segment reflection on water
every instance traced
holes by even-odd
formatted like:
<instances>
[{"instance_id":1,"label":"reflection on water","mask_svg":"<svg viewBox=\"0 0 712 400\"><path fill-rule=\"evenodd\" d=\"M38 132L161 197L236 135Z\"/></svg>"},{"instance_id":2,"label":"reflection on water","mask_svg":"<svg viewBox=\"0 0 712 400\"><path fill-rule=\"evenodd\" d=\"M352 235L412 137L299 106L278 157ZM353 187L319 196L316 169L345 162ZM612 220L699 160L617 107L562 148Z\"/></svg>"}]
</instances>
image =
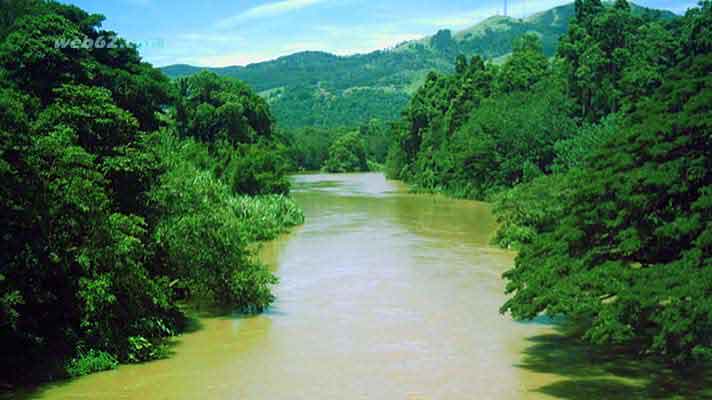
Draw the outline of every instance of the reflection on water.
<instances>
[{"instance_id":1,"label":"reflection on water","mask_svg":"<svg viewBox=\"0 0 712 400\"><path fill-rule=\"evenodd\" d=\"M262 248L262 257L280 277L276 303L269 313L251 318L218 317L200 319L200 328L175 340L174 355L169 359L131 366L41 388L28 397L43 399L425 399L665 398L657 395L702 396L705 382L702 378L688 387L674 386L679 377L615 357L608 359L559 336L548 323L518 324L497 312L504 299L501 275L512 263L513 255L487 245L496 225L487 204L408 194L400 184L387 181L379 174L295 176L294 196L306 212L307 224Z\"/></svg>"}]
</instances>

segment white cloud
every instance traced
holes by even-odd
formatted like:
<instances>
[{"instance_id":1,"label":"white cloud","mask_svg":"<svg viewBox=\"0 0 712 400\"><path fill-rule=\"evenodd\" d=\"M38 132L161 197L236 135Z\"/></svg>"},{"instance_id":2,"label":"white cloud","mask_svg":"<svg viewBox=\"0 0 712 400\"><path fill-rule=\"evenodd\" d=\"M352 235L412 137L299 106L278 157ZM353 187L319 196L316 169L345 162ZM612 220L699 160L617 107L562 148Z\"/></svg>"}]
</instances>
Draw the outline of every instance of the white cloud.
<instances>
[{"instance_id":1,"label":"white cloud","mask_svg":"<svg viewBox=\"0 0 712 400\"><path fill-rule=\"evenodd\" d=\"M442 28L465 28L476 24L492 16L503 14L503 3L498 6L488 6L479 8L465 12L459 12L455 14L418 18L409 21L418 25ZM522 0L514 1L510 0L508 6L508 15L513 17L520 18L529 16L533 14L559 6L571 3L571 0Z\"/></svg>"},{"instance_id":2,"label":"white cloud","mask_svg":"<svg viewBox=\"0 0 712 400\"><path fill-rule=\"evenodd\" d=\"M347 55L389 48L404 41L417 40L434 33L439 29L448 28L459 30L473 25L493 15L502 14L501 6L487 4L464 11L439 14L414 15L409 18L395 18L390 15L386 18L377 18L378 14L369 19L346 25L311 24L303 29L291 32L285 37L283 31L278 37L267 35L260 41L249 40L255 33L250 29L240 30L239 34L227 29L217 29L216 25L208 26L206 30L180 34L168 42L168 46L163 49L145 49L151 61L160 65L177 62L181 62L204 66L218 66L241 65L270 60L296 52L308 50L323 51L339 55ZM252 19L271 17L287 13L328 1L335 5L344 0L281 0L248 9L240 14L223 19L220 26L230 27ZM510 15L517 17L527 16L572 1L563 0L510 0Z\"/></svg>"},{"instance_id":3,"label":"white cloud","mask_svg":"<svg viewBox=\"0 0 712 400\"><path fill-rule=\"evenodd\" d=\"M697 1L688 1L690 2L685 2L681 4L672 4L668 7L671 11L680 15L684 15L687 10L691 8L695 7L698 5Z\"/></svg>"},{"instance_id":4,"label":"white cloud","mask_svg":"<svg viewBox=\"0 0 712 400\"><path fill-rule=\"evenodd\" d=\"M191 42L216 43L229 43L244 42L245 38L240 35L231 34L213 33L187 33L183 34L180 34L175 38L181 41Z\"/></svg>"},{"instance_id":5,"label":"white cloud","mask_svg":"<svg viewBox=\"0 0 712 400\"><path fill-rule=\"evenodd\" d=\"M388 23L384 24L374 24L344 27L323 25L315 29L327 36L322 39L324 46L318 50L328 51L338 55L349 55L359 53L364 53L391 48L403 42L420 39L426 36L422 33L402 30L398 24Z\"/></svg>"},{"instance_id":6,"label":"white cloud","mask_svg":"<svg viewBox=\"0 0 712 400\"><path fill-rule=\"evenodd\" d=\"M303 41L291 42L280 47L280 53L285 55L297 52L308 51L328 51L329 44L318 40L305 40Z\"/></svg>"},{"instance_id":7,"label":"white cloud","mask_svg":"<svg viewBox=\"0 0 712 400\"><path fill-rule=\"evenodd\" d=\"M416 33L373 33L373 34L361 36L357 40L345 42L341 46L333 47L330 51L338 55L351 55L359 53L362 54L378 50L390 49L403 42L421 39L424 35Z\"/></svg>"},{"instance_id":8,"label":"white cloud","mask_svg":"<svg viewBox=\"0 0 712 400\"><path fill-rule=\"evenodd\" d=\"M217 26L220 29L226 29L231 28L241 23L251 20L272 17L298 10L326 1L327 0L284 0L253 7L239 14L228 17L218 21Z\"/></svg>"},{"instance_id":9,"label":"white cloud","mask_svg":"<svg viewBox=\"0 0 712 400\"><path fill-rule=\"evenodd\" d=\"M415 24L426 26L458 28L471 26L491 16L501 13L501 11L493 8L484 9L463 13L459 13L456 15L448 15L413 19L411 22Z\"/></svg>"},{"instance_id":10,"label":"white cloud","mask_svg":"<svg viewBox=\"0 0 712 400\"><path fill-rule=\"evenodd\" d=\"M195 54L193 50L186 49L182 52L171 57L156 57L152 60L160 65L178 62L201 66L219 67L243 65L272 60L282 56L304 51L323 51L338 55L351 55L359 53L366 53L376 50L390 48L404 41L422 38L423 35L415 33L400 33L374 32L367 34L353 36L353 29L338 30L334 28L323 29L329 31L328 38L308 38L278 45L272 46L268 49L245 49L238 51L221 52L212 50L202 54ZM347 36L350 31L351 36Z\"/></svg>"},{"instance_id":11,"label":"white cloud","mask_svg":"<svg viewBox=\"0 0 712 400\"><path fill-rule=\"evenodd\" d=\"M200 66L213 67L242 66L275 58L277 58L271 54L266 54L243 52L204 56L194 58L191 60L191 64Z\"/></svg>"}]
</instances>

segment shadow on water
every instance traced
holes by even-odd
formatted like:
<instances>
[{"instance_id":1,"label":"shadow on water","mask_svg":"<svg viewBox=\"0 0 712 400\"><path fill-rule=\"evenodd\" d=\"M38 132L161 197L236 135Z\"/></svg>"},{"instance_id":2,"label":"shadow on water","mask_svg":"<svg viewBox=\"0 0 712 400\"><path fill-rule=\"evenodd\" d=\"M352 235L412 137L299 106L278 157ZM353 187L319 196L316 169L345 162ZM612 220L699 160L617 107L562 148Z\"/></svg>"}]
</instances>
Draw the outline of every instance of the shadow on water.
<instances>
[{"instance_id":1,"label":"shadow on water","mask_svg":"<svg viewBox=\"0 0 712 400\"><path fill-rule=\"evenodd\" d=\"M228 308L210 307L194 304L190 305L182 304L181 308L184 312L184 319L180 322L181 328L179 335L166 338L161 344L161 352L157 359L144 362L138 364L150 363L172 358L176 355L176 348L181 342L184 335L193 334L202 331L206 328L204 321L209 320L240 320L255 317L251 314L242 314ZM77 378L62 378L23 387L6 387L0 386L0 400L24 400L43 399L47 393L85 377ZM266 310L266 314L280 313L276 310ZM113 373L116 371L104 371L97 374ZM125 364L124 367L137 364Z\"/></svg>"},{"instance_id":2,"label":"shadow on water","mask_svg":"<svg viewBox=\"0 0 712 400\"><path fill-rule=\"evenodd\" d=\"M712 399L712 366L708 365L684 368L668 364L659 360L643 359L627 349L588 345L561 330L557 333L535 336L528 339L529 345L524 352L522 362L518 367L531 372L554 375L558 380L532 390L559 399L603 399L612 400L651 399Z\"/></svg>"}]
</instances>

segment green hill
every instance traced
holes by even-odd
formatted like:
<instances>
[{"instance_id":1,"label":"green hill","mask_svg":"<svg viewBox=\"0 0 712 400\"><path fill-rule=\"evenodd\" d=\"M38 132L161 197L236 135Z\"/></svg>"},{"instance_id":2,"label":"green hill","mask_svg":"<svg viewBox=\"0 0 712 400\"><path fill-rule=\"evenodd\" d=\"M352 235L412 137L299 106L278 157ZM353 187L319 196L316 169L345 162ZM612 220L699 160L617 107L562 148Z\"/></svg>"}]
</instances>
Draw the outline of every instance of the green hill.
<instances>
[{"instance_id":1,"label":"green hill","mask_svg":"<svg viewBox=\"0 0 712 400\"><path fill-rule=\"evenodd\" d=\"M391 120L397 118L413 93L422 83L429 71L448 73L453 71L455 57L459 54L470 56L477 54L494 62L502 61L512 50L512 42L526 33L535 32L542 40L546 54L551 57L555 52L559 37L567 30L569 21L574 14L574 5L570 4L542 12L523 19L499 16L489 18L465 30L453 33L448 30L442 30L430 37L403 43L392 49L348 56L340 56L318 51L302 52L251 65L220 68L204 68L185 65L171 65L163 68L164 73L173 78L188 76L205 69L227 76L241 79L257 90L271 105L279 126L286 129L308 126L330 127L348 125L359 125L371 119ZM638 14L649 14L651 18L674 18L674 13L633 7Z\"/></svg>"}]
</instances>

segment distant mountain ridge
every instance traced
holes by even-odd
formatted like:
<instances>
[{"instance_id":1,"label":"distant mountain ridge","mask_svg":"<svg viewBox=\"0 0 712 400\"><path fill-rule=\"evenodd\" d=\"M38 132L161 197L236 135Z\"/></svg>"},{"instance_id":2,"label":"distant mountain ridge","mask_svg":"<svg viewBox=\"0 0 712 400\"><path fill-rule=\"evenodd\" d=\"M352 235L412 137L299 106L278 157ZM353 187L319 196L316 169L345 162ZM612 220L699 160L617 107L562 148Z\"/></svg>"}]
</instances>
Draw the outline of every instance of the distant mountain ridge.
<instances>
[{"instance_id":1,"label":"distant mountain ridge","mask_svg":"<svg viewBox=\"0 0 712 400\"><path fill-rule=\"evenodd\" d=\"M318 51L301 52L256 64L218 68L205 68L186 65L174 65L161 68L171 78L186 76L205 70L240 79L249 84L270 102L279 126L287 129L309 126L333 127L358 125L373 119L390 120L396 118L407 103L411 95L424 80L429 71L448 73L453 71L455 58L459 53L471 56L477 54L496 63L511 53L513 41L527 33L534 33L540 36L547 56L555 54L559 38L567 31L569 22L576 12L573 3L535 14L523 19L500 16L491 17L467 29L454 33L449 30L442 30L432 36L403 43L392 49L348 56L340 56ZM648 15L652 18L672 19L676 15L668 11L653 10L632 5L634 13Z\"/></svg>"}]
</instances>

